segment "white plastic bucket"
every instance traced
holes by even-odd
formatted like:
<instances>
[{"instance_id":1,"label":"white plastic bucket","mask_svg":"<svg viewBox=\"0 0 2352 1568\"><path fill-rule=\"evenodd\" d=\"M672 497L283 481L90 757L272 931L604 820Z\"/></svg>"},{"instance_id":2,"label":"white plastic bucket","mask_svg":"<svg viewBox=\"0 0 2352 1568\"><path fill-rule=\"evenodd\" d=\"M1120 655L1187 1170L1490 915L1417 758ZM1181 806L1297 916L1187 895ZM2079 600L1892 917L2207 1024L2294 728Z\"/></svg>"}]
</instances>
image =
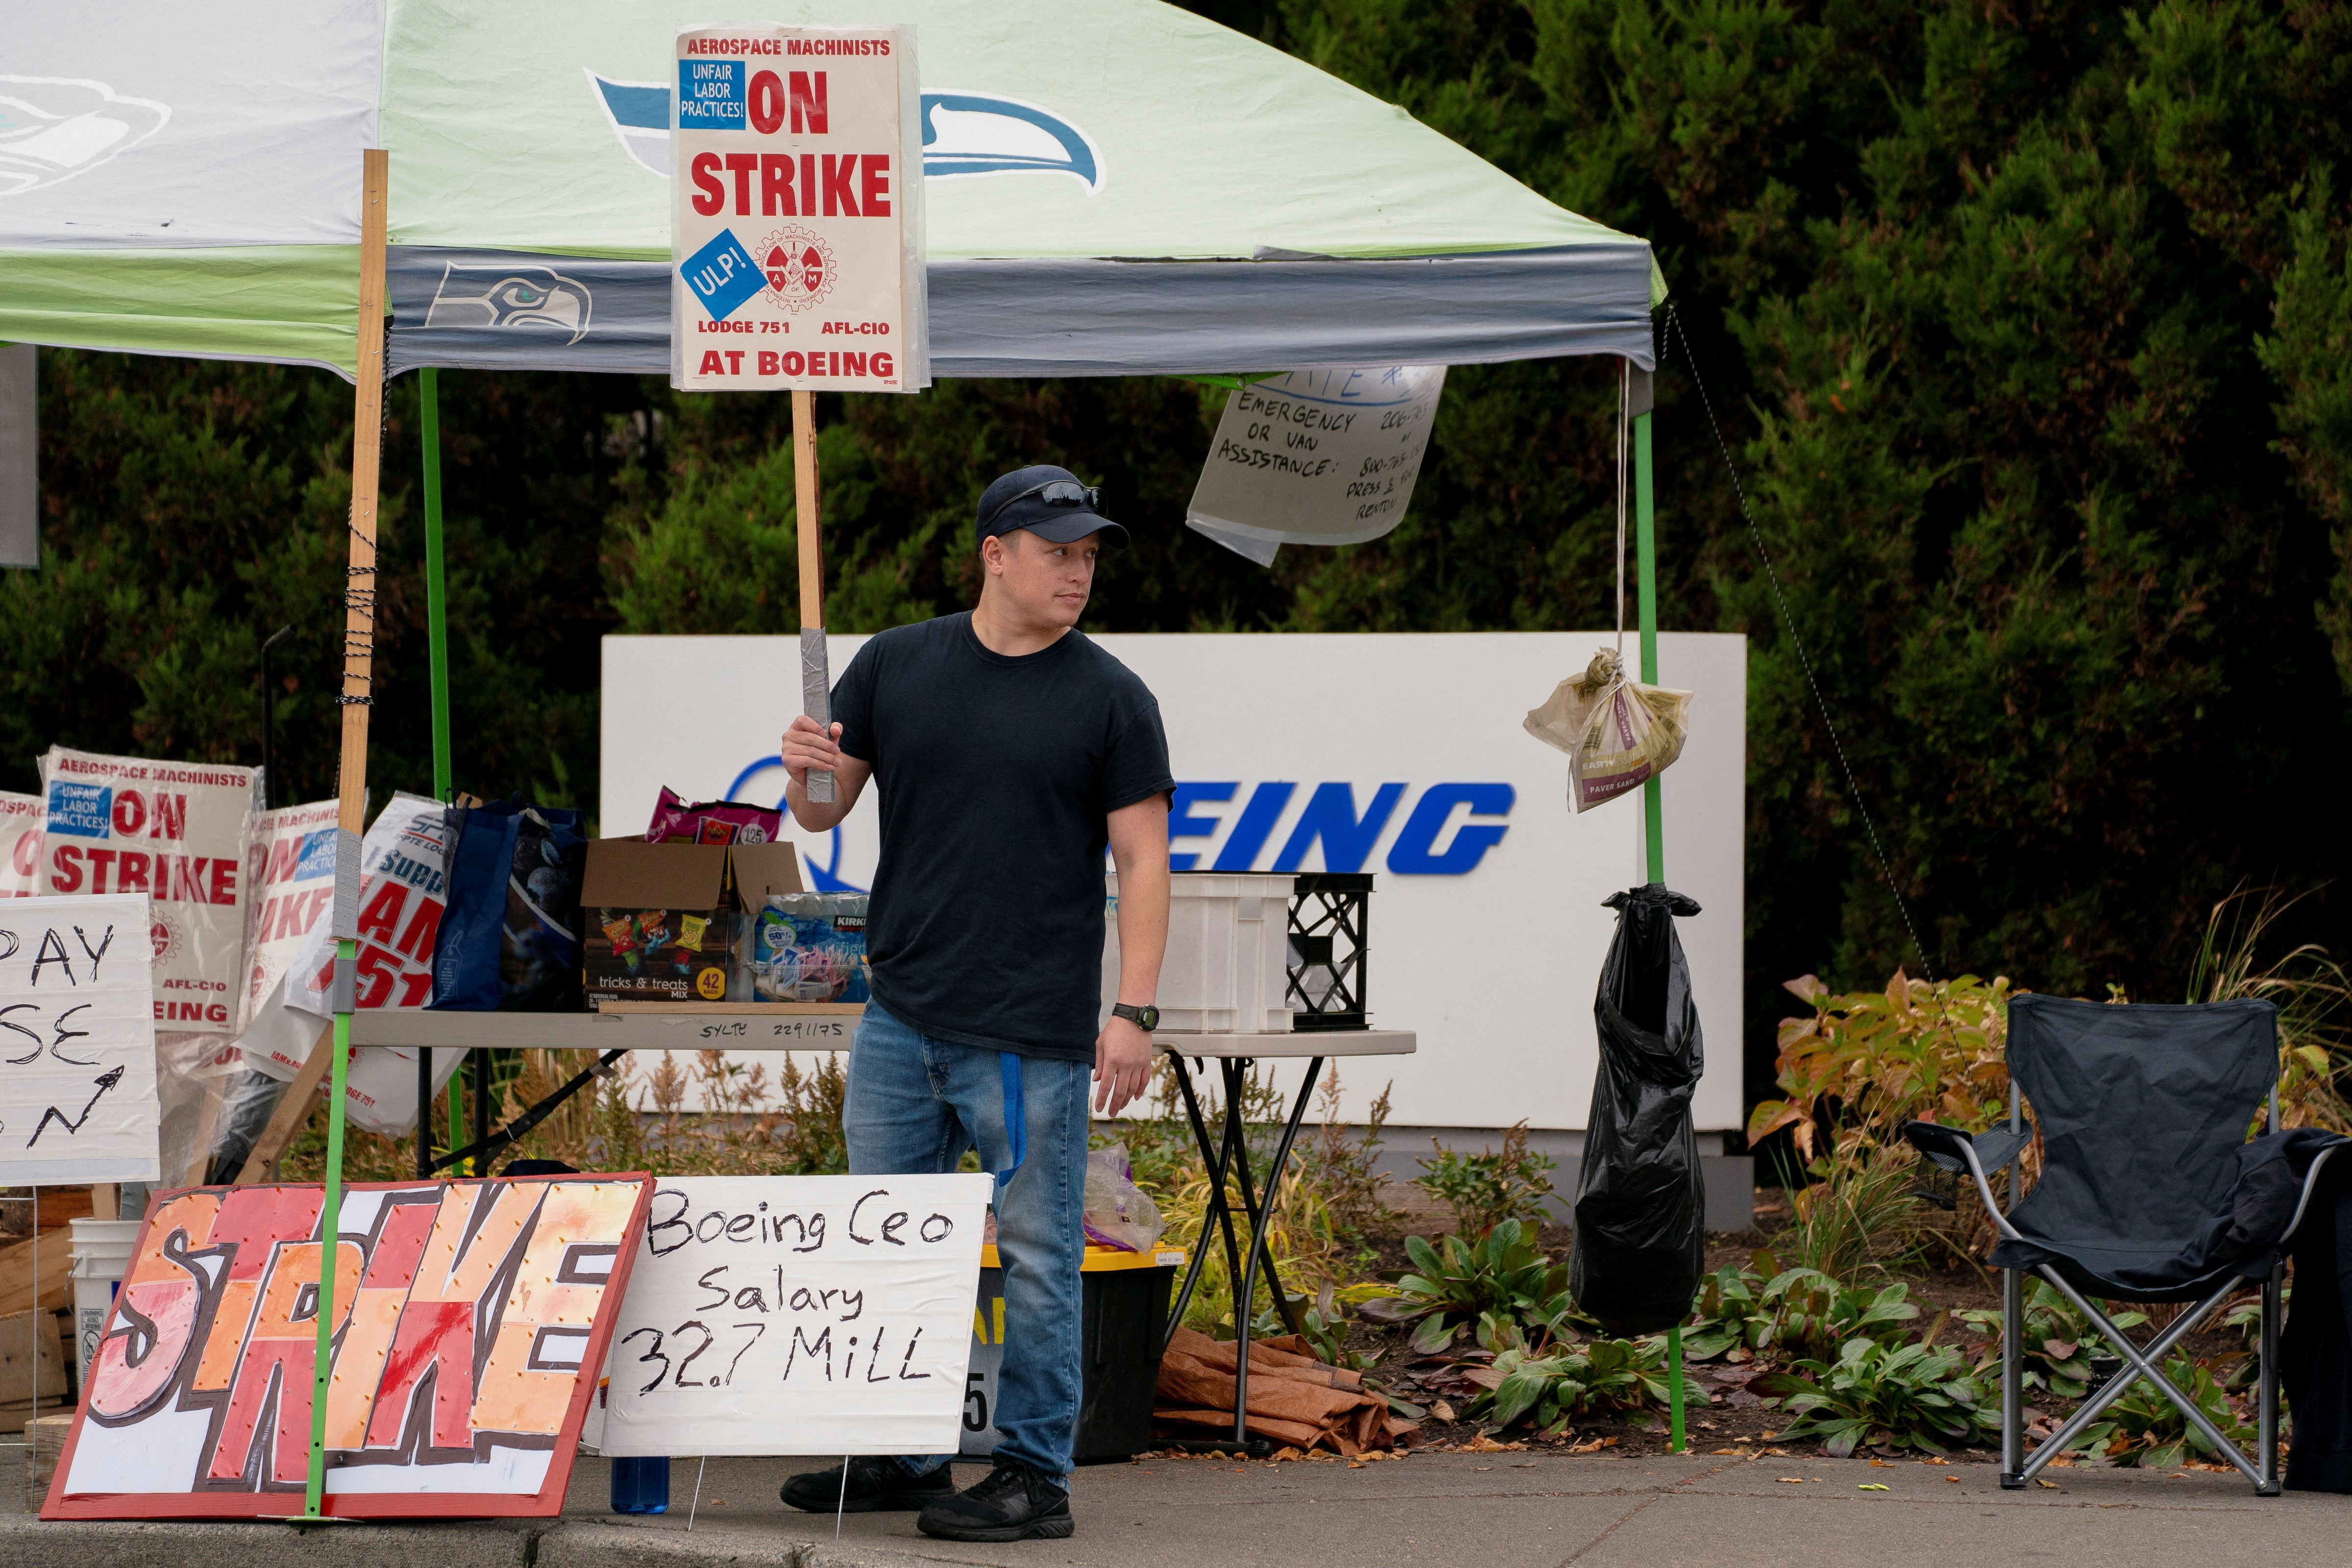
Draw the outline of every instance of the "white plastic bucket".
<instances>
[{"instance_id":1,"label":"white plastic bucket","mask_svg":"<svg viewBox=\"0 0 2352 1568\"><path fill-rule=\"evenodd\" d=\"M113 1299L130 1265L142 1221L135 1220L103 1220L79 1218L71 1220L71 1275L74 1284L74 1309L79 1387L86 1387L89 1365L102 1335Z\"/></svg>"},{"instance_id":2,"label":"white plastic bucket","mask_svg":"<svg viewBox=\"0 0 2352 1568\"><path fill-rule=\"evenodd\" d=\"M1289 1033L1293 1023L1287 994L1288 913L1295 879L1288 874L1226 873L1172 876L1169 931L1157 998L1163 1030L1214 1033ZM1120 981L1116 915L1117 876L1108 875L1100 1023L1107 1023Z\"/></svg>"}]
</instances>

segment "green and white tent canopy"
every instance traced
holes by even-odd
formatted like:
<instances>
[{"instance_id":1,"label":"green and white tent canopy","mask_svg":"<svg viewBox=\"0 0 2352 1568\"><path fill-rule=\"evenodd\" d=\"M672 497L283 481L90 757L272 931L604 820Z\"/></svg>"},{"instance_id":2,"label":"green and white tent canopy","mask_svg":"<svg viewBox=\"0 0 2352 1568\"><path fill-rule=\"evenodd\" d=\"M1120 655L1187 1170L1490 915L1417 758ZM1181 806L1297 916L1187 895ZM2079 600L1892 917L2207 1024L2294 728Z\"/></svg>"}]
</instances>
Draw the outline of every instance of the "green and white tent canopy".
<instances>
[{"instance_id":1,"label":"green and white tent canopy","mask_svg":"<svg viewBox=\"0 0 2352 1568\"><path fill-rule=\"evenodd\" d=\"M668 367L669 47L680 25L736 21L912 24L921 68L933 374L944 376L1171 374L1392 363L1462 363L1601 353L1653 365L1650 310L1664 290L1647 244L1559 208L1404 113L1277 51L1155 0L742 0L732 7L609 0L126 0L121 5L16 6L0 35L0 341L318 364L354 374L361 149L390 152L390 370L431 365L663 373Z\"/></svg>"}]
</instances>

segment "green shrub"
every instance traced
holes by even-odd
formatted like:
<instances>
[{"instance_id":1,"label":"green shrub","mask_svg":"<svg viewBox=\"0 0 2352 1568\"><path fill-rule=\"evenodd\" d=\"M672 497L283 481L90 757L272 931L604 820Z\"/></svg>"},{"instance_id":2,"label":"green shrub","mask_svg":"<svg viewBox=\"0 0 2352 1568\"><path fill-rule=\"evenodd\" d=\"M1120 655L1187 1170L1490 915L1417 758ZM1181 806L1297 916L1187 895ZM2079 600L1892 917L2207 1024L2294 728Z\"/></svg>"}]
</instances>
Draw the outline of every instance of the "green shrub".
<instances>
[{"instance_id":1,"label":"green shrub","mask_svg":"<svg viewBox=\"0 0 2352 1568\"><path fill-rule=\"evenodd\" d=\"M1413 1348L1428 1354L1444 1348L1464 1324L1475 1324L1485 1313L1553 1335L1573 1310L1566 1290L1566 1268L1538 1250L1518 1220L1506 1218L1472 1243L1456 1235L1446 1235L1437 1247L1418 1237L1407 1237L1405 1245L1412 1268L1394 1274L1388 1299L1366 1302L1366 1315L1379 1321L1420 1322L1411 1341Z\"/></svg>"},{"instance_id":2,"label":"green shrub","mask_svg":"<svg viewBox=\"0 0 2352 1568\"><path fill-rule=\"evenodd\" d=\"M2028 1388L2044 1388L2056 1397L2077 1400L2084 1395L2092 1374L2090 1359L2104 1341L2089 1331L2087 1319L2062 1293L2043 1279L2031 1279L2023 1293L2025 1329L2021 1342L2022 1384ZM1959 1320L1990 1339L1976 1362L1979 1373L1996 1373L2000 1360L2004 1314L1999 1310L1980 1309L1958 1312ZM2109 1315L2118 1329L2128 1329L2147 1321L2145 1313L2122 1310Z\"/></svg>"},{"instance_id":3,"label":"green shrub","mask_svg":"<svg viewBox=\"0 0 2352 1568\"><path fill-rule=\"evenodd\" d=\"M1791 1373L1766 1374L1749 1385L1758 1392L1785 1397L1785 1408L1801 1417L1782 1432L1782 1438L1821 1437L1828 1453L1843 1458L1864 1443L1892 1448L1911 1447L1936 1454L1999 1430L1998 1404L1990 1405L1958 1351L1919 1343L1894 1346L1859 1337L1845 1343L1836 1361L1801 1360Z\"/></svg>"},{"instance_id":4,"label":"green shrub","mask_svg":"<svg viewBox=\"0 0 2352 1568\"><path fill-rule=\"evenodd\" d=\"M2096 1451L2114 1464L2168 1469L2182 1464L2191 1447L2210 1460L2226 1462L2218 1449L2189 1423L2171 1401L2145 1379L2136 1379L2134 1386L2116 1399L2071 1447L2074 1451ZM2164 1366L2166 1374L2216 1426L2229 1440L2242 1447L2254 1439L2254 1429L2242 1418L2228 1395L2206 1366L2176 1355ZM2122 1375L2134 1376L2128 1366Z\"/></svg>"},{"instance_id":5,"label":"green shrub","mask_svg":"<svg viewBox=\"0 0 2352 1568\"><path fill-rule=\"evenodd\" d=\"M1754 1258L1769 1274L1727 1265L1703 1279L1692 1320L1685 1333L1685 1354L1691 1361L1706 1361L1741 1348L1761 1357L1775 1352L1826 1358L1856 1337L1885 1342L1899 1342L1920 1312L1908 1300L1908 1287L1896 1282L1875 1289L1848 1288L1819 1270L1804 1268L1780 1269L1772 1251L1759 1248Z\"/></svg>"},{"instance_id":6,"label":"green shrub","mask_svg":"<svg viewBox=\"0 0 2352 1568\"><path fill-rule=\"evenodd\" d=\"M1545 1215L1545 1200L1556 1191L1547 1173L1556 1167L1550 1157L1528 1151L1527 1124L1524 1121L1505 1131L1501 1152L1463 1155L1433 1140L1435 1156L1418 1161L1423 1172L1412 1184L1450 1207L1460 1233L1476 1236L1508 1219L1540 1224Z\"/></svg>"},{"instance_id":7,"label":"green shrub","mask_svg":"<svg viewBox=\"0 0 2352 1568\"><path fill-rule=\"evenodd\" d=\"M1493 1365L1471 1374L1483 1390L1465 1408L1465 1415L1502 1428L1528 1417L1543 1432L1558 1431L1579 1415L1664 1406L1671 1401L1665 1343L1660 1335L1632 1341L1601 1338L1580 1345L1550 1347L1547 1353L1536 1354L1515 1330L1505 1326ZM1685 1406L1694 1407L1710 1403L1707 1393L1685 1373L1683 1382Z\"/></svg>"}]
</instances>

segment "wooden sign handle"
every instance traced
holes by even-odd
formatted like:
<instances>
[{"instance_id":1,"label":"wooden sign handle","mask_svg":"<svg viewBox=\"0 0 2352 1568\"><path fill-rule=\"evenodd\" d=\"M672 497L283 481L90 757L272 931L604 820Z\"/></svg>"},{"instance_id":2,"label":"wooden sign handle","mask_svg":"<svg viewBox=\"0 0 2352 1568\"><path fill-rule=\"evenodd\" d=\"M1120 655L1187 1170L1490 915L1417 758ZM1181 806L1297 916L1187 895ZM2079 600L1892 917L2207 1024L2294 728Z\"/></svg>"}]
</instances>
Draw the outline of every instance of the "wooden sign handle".
<instances>
[{"instance_id":1,"label":"wooden sign handle","mask_svg":"<svg viewBox=\"0 0 2352 1568\"><path fill-rule=\"evenodd\" d=\"M812 392L794 390L791 395L800 597L801 648L804 712L822 727L829 726L829 665L824 629L818 465ZM830 772L811 770L807 775L806 796L813 803L830 803L834 798L834 777Z\"/></svg>"}]
</instances>

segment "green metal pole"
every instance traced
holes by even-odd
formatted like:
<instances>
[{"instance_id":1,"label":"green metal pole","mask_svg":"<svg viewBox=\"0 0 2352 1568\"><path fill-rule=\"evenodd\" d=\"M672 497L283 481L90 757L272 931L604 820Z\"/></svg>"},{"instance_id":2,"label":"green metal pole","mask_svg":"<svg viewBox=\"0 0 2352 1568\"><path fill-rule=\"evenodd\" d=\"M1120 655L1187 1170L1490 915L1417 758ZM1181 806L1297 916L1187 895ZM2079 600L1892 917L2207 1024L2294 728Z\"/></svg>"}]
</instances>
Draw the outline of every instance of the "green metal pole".
<instances>
[{"instance_id":1,"label":"green metal pole","mask_svg":"<svg viewBox=\"0 0 2352 1568\"><path fill-rule=\"evenodd\" d=\"M339 1250L348 1060L350 1052L351 1014L339 1010L334 1016L329 1100L329 1124L318 1289L310 1439L303 1518L317 1519L322 1516L327 1410L332 1370L331 1352L334 1322L335 1269ZM337 942L338 968L347 974L356 957L356 942L344 938Z\"/></svg>"},{"instance_id":2,"label":"green metal pole","mask_svg":"<svg viewBox=\"0 0 2352 1568\"><path fill-rule=\"evenodd\" d=\"M1651 413L1645 408L1633 419L1635 510L1636 513L1641 680L1647 686L1658 682L1654 498ZM1655 776L1643 784L1647 880L1654 882L1664 881L1663 817L1660 782ZM1636 371L1645 403L1649 376Z\"/></svg>"},{"instance_id":3,"label":"green metal pole","mask_svg":"<svg viewBox=\"0 0 2352 1568\"><path fill-rule=\"evenodd\" d=\"M1652 374L1635 370L1632 427L1637 556L1641 679L1645 686L1658 683L1654 481L1653 453ZM1664 882L1663 806L1660 778L1653 776L1643 786L1646 879L1653 883ZM1670 1397L1670 1450L1678 1454L1686 1450L1682 1329L1677 1323L1667 1333Z\"/></svg>"},{"instance_id":4,"label":"green metal pole","mask_svg":"<svg viewBox=\"0 0 2352 1568\"><path fill-rule=\"evenodd\" d=\"M420 371L420 417L425 519L425 581L428 619L428 664L435 798L446 802L454 795L447 670L446 593L437 401L437 370L428 366ZM446 1096L449 1149L464 1146L462 1112L454 1083ZM420 1109L418 1137L425 1138L426 1114Z\"/></svg>"}]
</instances>

